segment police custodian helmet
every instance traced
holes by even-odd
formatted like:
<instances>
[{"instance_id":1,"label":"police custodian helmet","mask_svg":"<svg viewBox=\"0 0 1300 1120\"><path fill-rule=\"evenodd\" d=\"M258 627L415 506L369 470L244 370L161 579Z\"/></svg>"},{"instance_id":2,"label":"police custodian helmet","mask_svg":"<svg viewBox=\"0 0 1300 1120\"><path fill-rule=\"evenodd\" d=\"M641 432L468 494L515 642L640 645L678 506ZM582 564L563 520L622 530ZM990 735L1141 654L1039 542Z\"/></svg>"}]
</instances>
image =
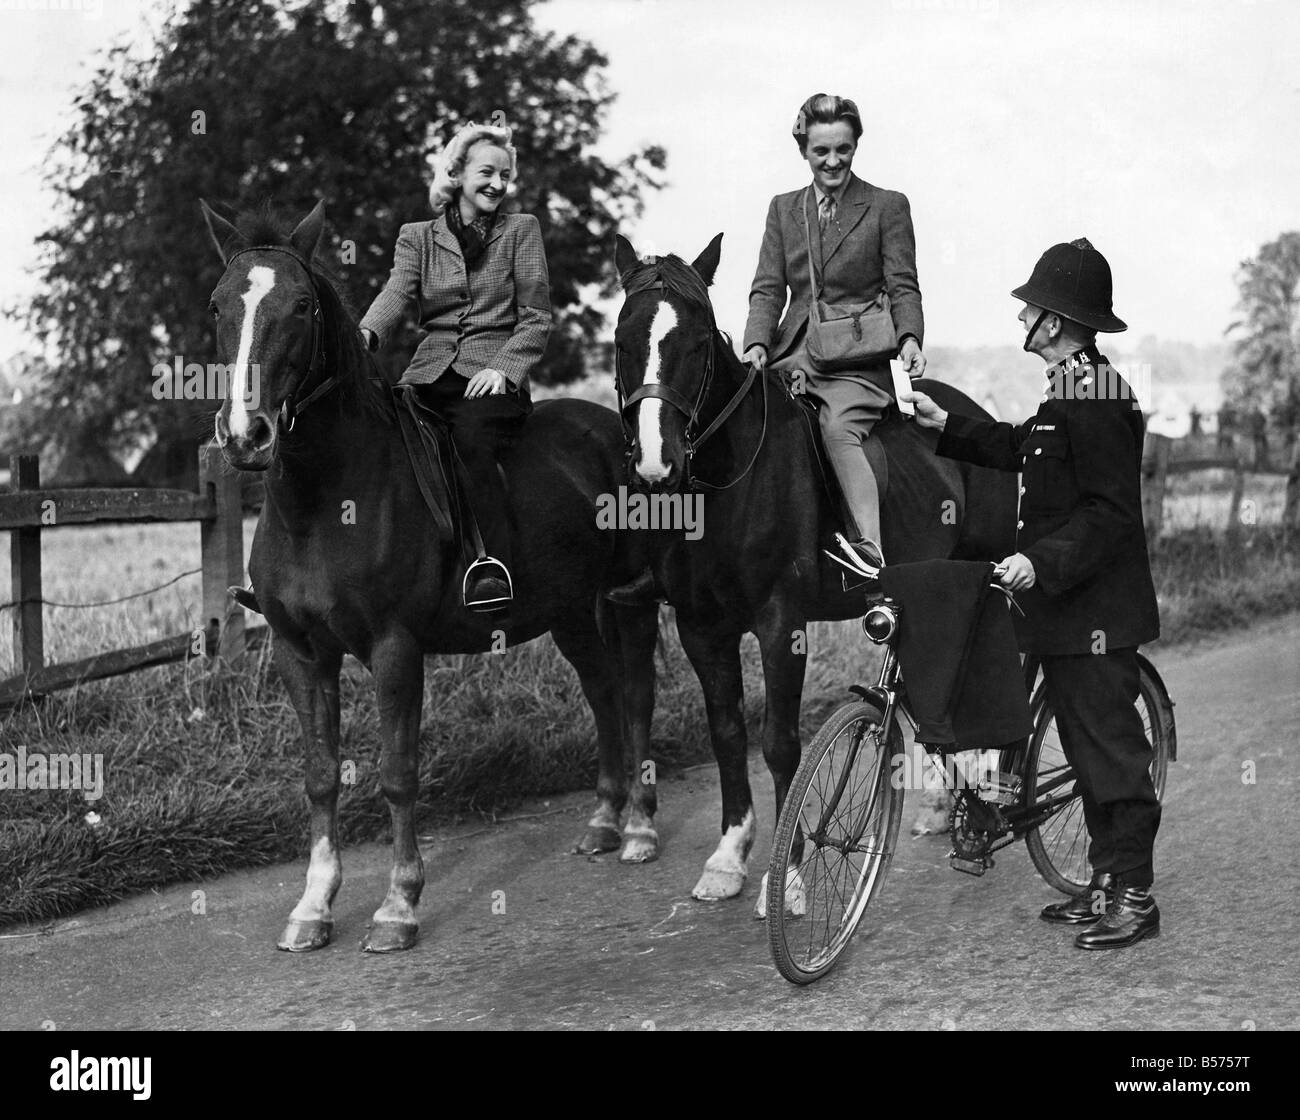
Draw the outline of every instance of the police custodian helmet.
<instances>
[{"instance_id":1,"label":"police custodian helmet","mask_svg":"<svg viewBox=\"0 0 1300 1120\"><path fill-rule=\"evenodd\" d=\"M1105 257L1084 237L1068 243L1056 244L1043 253L1026 283L1010 293L1029 304L1057 314L1099 332L1115 333L1127 330L1127 325L1114 314L1112 308L1112 274Z\"/></svg>"}]
</instances>

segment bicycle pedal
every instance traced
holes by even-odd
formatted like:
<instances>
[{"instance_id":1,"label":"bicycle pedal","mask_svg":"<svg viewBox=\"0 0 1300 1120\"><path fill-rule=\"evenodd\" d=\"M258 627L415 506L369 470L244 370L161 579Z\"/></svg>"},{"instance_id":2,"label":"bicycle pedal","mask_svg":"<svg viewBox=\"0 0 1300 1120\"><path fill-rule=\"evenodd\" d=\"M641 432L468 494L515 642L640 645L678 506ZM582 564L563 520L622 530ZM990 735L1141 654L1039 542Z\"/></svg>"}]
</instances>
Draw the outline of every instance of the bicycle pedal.
<instances>
[{"instance_id":1,"label":"bicycle pedal","mask_svg":"<svg viewBox=\"0 0 1300 1120\"><path fill-rule=\"evenodd\" d=\"M983 876L988 868L994 865L991 859L975 860L969 860L952 854L949 861L952 869L976 876Z\"/></svg>"}]
</instances>

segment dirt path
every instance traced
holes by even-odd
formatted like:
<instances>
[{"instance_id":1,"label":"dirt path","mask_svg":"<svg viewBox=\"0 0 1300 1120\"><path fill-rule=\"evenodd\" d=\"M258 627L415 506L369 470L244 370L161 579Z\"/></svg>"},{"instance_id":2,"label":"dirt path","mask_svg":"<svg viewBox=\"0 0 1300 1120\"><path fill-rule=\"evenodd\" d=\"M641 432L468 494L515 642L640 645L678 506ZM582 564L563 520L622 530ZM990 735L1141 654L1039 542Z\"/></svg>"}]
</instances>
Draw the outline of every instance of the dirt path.
<instances>
[{"instance_id":1,"label":"dirt path","mask_svg":"<svg viewBox=\"0 0 1300 1120\"><path fill-rule=\"evenodd\" d=\"M567 854L589 803L587 795L555 799L542 816L470 834L442 834L422 845L428 873L421 942L408 954L373 958L356 951L369 916L386 889L388 849L374 844L347 851L334 946L306 957L278 953L273 943L300 889L303 865L283 865L162 892L63 921L49 937L19 929L0 939L0 1028L239 1028L361 1029L430 1027L652 1029L764 1027L1293 1029L1300 1026L1300 986L1292 856L1300 764L1300 619L1293 615L1209 646L1153 654L1177 703L1180 759L1172 766L1157 853L1157 895L1164 917L1163 936L1125 952L1089 955L1072 949L1069 934L1037 920L1037 909L1055 896L1038 878L1020 844L1003 853L991 873L978 880L948 870L946 837L904 841L884 893L839 969L809 990L784 983L771 964L764 926L750 916L772 829L770 784L760 759L752 766L761 827L750 884L739 903L692 903L688 894L716 837L718 804L714 771L699 770L661 790L664 857L653 865L628 868L609 857L587 860ZM194 890L203 890L206 915L190 913ZM1245 762L1255 763L1255 784L1241 781Z\"/></svg>"}]
</instances>

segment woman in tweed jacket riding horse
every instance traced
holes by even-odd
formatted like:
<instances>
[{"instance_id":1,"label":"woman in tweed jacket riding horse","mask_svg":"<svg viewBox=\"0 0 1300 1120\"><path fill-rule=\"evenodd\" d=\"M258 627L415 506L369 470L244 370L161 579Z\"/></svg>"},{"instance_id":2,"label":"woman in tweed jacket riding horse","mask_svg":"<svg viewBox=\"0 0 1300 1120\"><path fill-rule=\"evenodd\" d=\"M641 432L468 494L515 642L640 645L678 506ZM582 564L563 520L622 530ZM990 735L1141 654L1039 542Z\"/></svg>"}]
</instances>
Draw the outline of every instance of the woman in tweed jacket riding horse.
<instances>
[{"instance_id":1,"label":"woman in tweed jacket riding horse","mask_svg":"<svg viewBox=\"0 0 1300 1120\"><path fill-rule=\"evenodd\" d=\"M448 422L458 452L468 467L471 503L485 544L493 551L488 563L475 565L465 588L465 605L476 610L497 610L509 606L511 583L507 567L508 529L504 483L498 469L498 458L510 447L530 409L529 374L544 353L551 324L548 272L539 223L531 214L502 214L500 209L518 168L509 128L470 124L460 130L449 143L429 194L435 219L400 226L390 278L363 318L359 328L370 350L383 346L408 309L413 306L426 333L399 383L418 386L419 399Z\"/></svg>"}]
</instances>

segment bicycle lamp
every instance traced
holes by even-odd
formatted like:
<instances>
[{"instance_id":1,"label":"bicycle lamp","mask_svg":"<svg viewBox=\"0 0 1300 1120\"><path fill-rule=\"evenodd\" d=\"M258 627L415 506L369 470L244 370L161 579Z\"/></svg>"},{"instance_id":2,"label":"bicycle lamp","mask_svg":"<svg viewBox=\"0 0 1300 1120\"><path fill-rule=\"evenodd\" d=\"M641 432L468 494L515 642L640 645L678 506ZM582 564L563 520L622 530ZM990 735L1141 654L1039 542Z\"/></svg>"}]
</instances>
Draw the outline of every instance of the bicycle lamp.
<instances>
[{"instance_id":1,"label":"bicycle lamp","mask_svg":"<svg viewBox=\"0 0 1300 1120\"><path fill-rule=\"evenodd\" d=\"M898 621L897 612L890 604L879 604L871 608L862 620L863 631L874 644L881 644L888 642L896 633Z\"/></svg>"}]
</instances>

